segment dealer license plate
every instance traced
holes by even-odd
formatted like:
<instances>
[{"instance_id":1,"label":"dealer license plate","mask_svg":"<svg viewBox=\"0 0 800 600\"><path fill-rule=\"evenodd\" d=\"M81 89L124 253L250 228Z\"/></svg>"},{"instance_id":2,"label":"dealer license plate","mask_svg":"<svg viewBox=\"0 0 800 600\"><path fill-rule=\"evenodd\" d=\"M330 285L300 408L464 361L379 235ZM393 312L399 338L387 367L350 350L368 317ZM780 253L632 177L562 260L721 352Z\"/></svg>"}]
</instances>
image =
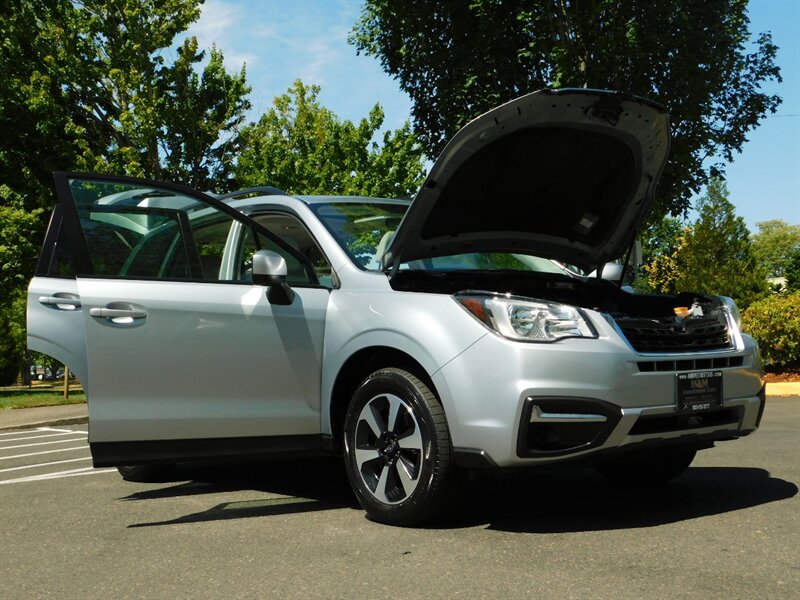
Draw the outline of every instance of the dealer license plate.
<instances>
[{"instance_id":1,"label":"dealer license plate","mask_svg":"<svg viewBox=\"0 0 800 600\"><path fill-rule=\"evenodd\" d=\"M721 371L704 371L700 372L678 373L676 379L677 407L679 411L702 411L711 409L722 405L722 389L723 375Z\"/></svg>"}]
</instances>

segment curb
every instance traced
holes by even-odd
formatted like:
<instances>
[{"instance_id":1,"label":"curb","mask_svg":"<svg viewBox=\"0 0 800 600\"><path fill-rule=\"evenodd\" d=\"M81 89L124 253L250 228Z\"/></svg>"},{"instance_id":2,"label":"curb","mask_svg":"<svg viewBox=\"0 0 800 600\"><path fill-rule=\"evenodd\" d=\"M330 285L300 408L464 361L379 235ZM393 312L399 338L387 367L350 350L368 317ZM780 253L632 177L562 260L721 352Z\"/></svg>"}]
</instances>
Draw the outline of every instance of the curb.
<instances>
[{"instance_id":1,"label":"curb","mask_svg":"<svg viewBox=\"0 0 800 600\"><path fill-rule=\"evenodd\" d=\"M39 427L50 427L66 425L84 424L88 422L88 406L84 403L71 405L61 405L46 407L11 409L0 411L0 431L14 429L27 429Z\"/></svg>"},{"instance_id":2,"label":"curb","mask_svg":"<svg viewBox=\"0 0 800 600\"><path fill-rule=\"evenodd\" d=\"M84 417L68 418L35 422L27 422L19 424L0 424L0 431L7 430L19 430L43 427L52 427L68 425L84 424L88 423L88 415Z\"/></svg>"},{"instance_id":3,"label":"curb","mask_svg":"<svg viewBox=\"0 0 800 600\"><path fill-rule=\"evenodd\" d=\"M781 382L777 383L768 383L766 387L766 393L767 397L773 397L800 396L800 382Z\"/></svg>"}]
</instances>

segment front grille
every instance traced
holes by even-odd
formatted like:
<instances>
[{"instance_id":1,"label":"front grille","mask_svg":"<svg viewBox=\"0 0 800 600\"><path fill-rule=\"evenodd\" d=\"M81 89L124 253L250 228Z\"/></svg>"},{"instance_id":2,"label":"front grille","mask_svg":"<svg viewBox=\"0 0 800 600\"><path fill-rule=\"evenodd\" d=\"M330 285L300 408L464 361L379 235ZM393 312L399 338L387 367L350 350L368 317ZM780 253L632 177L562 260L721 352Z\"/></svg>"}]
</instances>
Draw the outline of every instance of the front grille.
<instances>
[{"instance_id":1,"label":"front grille","mask_svg":"<svg viewBox=\"0 0 800 600\"><path fill-rule=\"evenodd\" d=\"M706 413L671 415L641 416L631 429L628 435L648 435L681 431L689 432L694 429L709 427L723 426L738 423L741 419L742 411L741 407L734 407Z\"/></svg>"},{"instance_id":2,"label":"front grille","mask_svg":"<svg viewBox=\"0 0 800 600\"><path fill-rule=\"evenodd\" d=\"M701 351L729 348L731 346L726 323L715 318L696 318L683 320L679 326L675 320L671 319L662 320L624 317L616 320L623 334L637 352L656 352L654 353Z\"/></svg>"},{"instance_id":3,"label":"front grille","mask_svg":"<svg viewBox=\"0 0 800 600\"><path fill-rule=\"evenodd\" d=\"M732 357L722 357L702 359L674 360L642 361L638 361L637 364L640 372L672 372L735 367L739 367L743 365L744 359L741 355Z\"/></svg>"}]
</instances>

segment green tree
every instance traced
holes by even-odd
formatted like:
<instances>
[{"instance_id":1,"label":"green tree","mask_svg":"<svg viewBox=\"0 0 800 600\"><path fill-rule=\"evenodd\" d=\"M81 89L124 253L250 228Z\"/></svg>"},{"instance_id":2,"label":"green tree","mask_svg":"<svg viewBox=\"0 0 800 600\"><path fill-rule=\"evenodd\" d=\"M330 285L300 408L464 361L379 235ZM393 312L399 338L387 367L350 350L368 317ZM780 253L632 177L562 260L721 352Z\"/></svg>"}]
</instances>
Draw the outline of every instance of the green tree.
<instances>
[{"instance_id":1,"label":"green tree","mask_svg":"<svg viewBox=\"0 0 800 600\"><path fill-rule=\"evenodd\" d=\"M639 236L642 242L642 259L644 263L648 263L659 256L673 253L679 245L680 237L684 230L685 226L685 220L666 216L659 220L649 223L641 232Z\"/></svg>"},{"instance_id":2,"label":"green tree","mask_svg":"<svg viewBox=\"0 0 800 600\"><path fill-rule=\"evenodd\" d=\"M642 243L642 276L637 279L636 286L642 293L671 287L670 282L676 278L677 274L674 256L678 249L684 242L685 223L683 219L665 216L658 220L649 222L640 233L639 238Z\"/></svg>"},{"instance_id":3,"label":"green tree","mask_svg":"<svg viewBox=\"0 0 800 600\"><path fill-rule=\"evenodd\" d=\"M27 211L22 207L23 201L19 194L15 194L7 185L0 185L0 243L0 304L5 304L8 299L12 298L15 292L22 289L28 282L33 272L40 245L40 217L41 209Z\"/></svg>"},{"instance_id":4,"label":"green tree","mask_svg":"<svg viewBox=\"0 0 800 600\"><path fill-rule=\"evenodd\" d=\"M247 97L251 89L246 83L246 75L244 66L238 75L228 74L223 63L223 54L214 47L210 50L209 61L199 76L195 68L204 59L205 53L199 51L196 39L190 36L179 49L175 64L166 69L161 84L163 96L163 125L158 135L162 160L162 177L199 189L230 190L233 186L233 168L241 147L240 130L251 105Z\"/></svg>"},{"instance_id":5,"label":"green tree","mask_svg":"<svg viewBox=\"0 0 800 600\"><path fill-rule=\"evenodd\" d=\"M786 271L793 253L800 250L800 225L791 225L782 220L770 220L757 223L759 230L753 237L752 251L758 261L768 272L771 277L782 277L786 275Z\"/></svg>"},{"instance_id":6,"label":"green tree","mask_svg":"<svg viewBox=\"0 0 800 600\"><path fill-rule=\"evenodd\" d=\"M153 135L163 117L158 83L166 68L159 51L172 43L173 38L199 15L199 0L85 0L79 3L68 0L6 0L0 10L0 32L3 40L0 51L0 128L9 134L0 139L0 180L22 196L28 209L52 205L52 171L60 169L100 170L145 173L157 166L157 144Z\"/></svg>"},{"instance_id":7,"label":"green tree","mask_svg":"<svg viewBox=\"0 0 800 600\"><path fill-rule=\"evenodd\" d=\"M777 49L768 33L761 34L751 43L746 0L661 0L598 0L590 3L573 0L444 0L367 0L350 39L359 51L379 58L385 71L395 77L412 99L414 126L429 156L436 156L459 127L486 110L522 94L545 87L581 87L617 89L655 99L669 107L672 126L671 156L659 183L654 220L669 212L674 215L684 213L711 173L723 171L722 161L730 162L762 118L777 108L780 99L760 91L763 82L782 79L775 58Z\"/></svg>"},{"instance_id":8,"label":"green tree","mask_svg":"<svg viewBox=\"0 0 800 600\"><path fill-rule=\"evenodd\" d=\"M34 269L40 245L40 215L42 208L28 212L22 208L23 203L22 198L5 185L0 185L0 271L0 385L9 385L15 382L21 367L25 364L26 342L26 297L24 289Z\"/></svg>"},{"instance_id":9,"label":"green tree","mask_svg":"<svg viewBox=\"0 0 800 600\"><path fill-rule=\"evenodd\" d=\"M249 107L245 70L233 75L224 70L222 53L212 47L207 65L197 74L205 57L194 37L185 40L172 64L166 63L164 49L171 46L176 35L198 17L201 0L7 0L0 9L0 73L0 128L7 133L0 141L0 180L23 197L25 209L53 206L52 175L53 170L83 170L132 175L180 182L203 189L230 187L231 168L239 145L238 131Z\"/></svg>"},{"instance_id":10,"label":"green tree","mask_svg":"<svg viewBox=\"0 0 800 600\"><path fill-rule=\"evenodd\" d=\"M798 248L789 256L784 273L787 279L787 287L788 291L795 292L800 291L800 248Z\"/></svg>"},{"instance_id":11,"label":"green tree","mask_svg":"<svg viewBox=\"0 0 800 600\"><path fill-rule=\"evenodd\" d=\"M398 130L385 132L380 145L374 139L383 122L384 113L378 104L357 124L341 119L319 103L320 87L308 86L297 80L287 93L275 98L273 105L256 124L249 125L242 132L244 143L235 171L237 180L244 186L273 185L289 193L358 195L404 197L414 193L423 180L422 149L407 123Z\"/></svg>"},{"instance_id":12,"label":"green tree","mask_svg":"<svg viewBox=\"0 0 800 600\"><path fill-rule=\"evenodd\" d=\"M685 225L676 231L671 231L672 227L680 222L676 219L664 217L660 225L665 226L662 232L667 233L669 237L660 239L656 236L655 241L644 236L643 251L642 277L635 282L637 290L644 293L658 292L663 293L676 293L682 291L676 288L680 272L679 258L684 252L688 236L692 230L691 226ZM659 222L652 225L658 226Z\"/></svg>"},{"instance_id":13,"label":"green tree","mask_svg":"<svg viewBox=\"0 0 800 600\"><path fill-rule=\"evenodd\" d=\"M728 193L724 181L713 177L709 182L706 193L698 203L699 215L693 226L685 231L679 246L671 256L675 266L675 278L659 290L664 292L689 291L731 296L742 309L768 293L765 270L758 263L753 253L748 231L743 219L736 216L734 207L728 199Z\"/></svg>"},{"instance_id":14,"label":"green tree","mask_svg":"<svg viewBox=\"0 0 800 600\"><path fill-rule=\"evenodd\" d=\"M4 296L4 302L0 303L0 386L12 385L17 381L21 368L25 364L26 342L25 317L26 307L26 296L21 290L14 290L11 296Z\"/></svg>"}]
</instances>

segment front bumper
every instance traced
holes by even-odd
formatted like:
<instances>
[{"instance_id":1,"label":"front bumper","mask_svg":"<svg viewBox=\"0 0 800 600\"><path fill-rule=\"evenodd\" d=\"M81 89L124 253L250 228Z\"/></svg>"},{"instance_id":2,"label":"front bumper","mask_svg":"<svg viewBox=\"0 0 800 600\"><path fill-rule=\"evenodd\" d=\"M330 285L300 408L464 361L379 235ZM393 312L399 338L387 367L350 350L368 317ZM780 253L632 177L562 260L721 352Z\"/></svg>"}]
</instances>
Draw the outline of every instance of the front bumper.
<instances>
[{"instance_id":1,"label":"front bumper","mask_svg":"<svg viewBox=\"0 0 800 600\"><path fill-rule=\"evenodd\" d=\"M444 405L458 461L469 467L542 465L565 462L591 462L595 459L648 447L700 449L718 441L745 436L757 429L764 406L764 383L755 343L746 336L737 350L655 356L636 353L623 340L611 335L594 339L570 339L551 344L517 343L489 334L434 374L433 381ZM723 372L723 406L703 413L679 413L675 402L676 373L711 366Z\"/></svg>"}]
</instances>

